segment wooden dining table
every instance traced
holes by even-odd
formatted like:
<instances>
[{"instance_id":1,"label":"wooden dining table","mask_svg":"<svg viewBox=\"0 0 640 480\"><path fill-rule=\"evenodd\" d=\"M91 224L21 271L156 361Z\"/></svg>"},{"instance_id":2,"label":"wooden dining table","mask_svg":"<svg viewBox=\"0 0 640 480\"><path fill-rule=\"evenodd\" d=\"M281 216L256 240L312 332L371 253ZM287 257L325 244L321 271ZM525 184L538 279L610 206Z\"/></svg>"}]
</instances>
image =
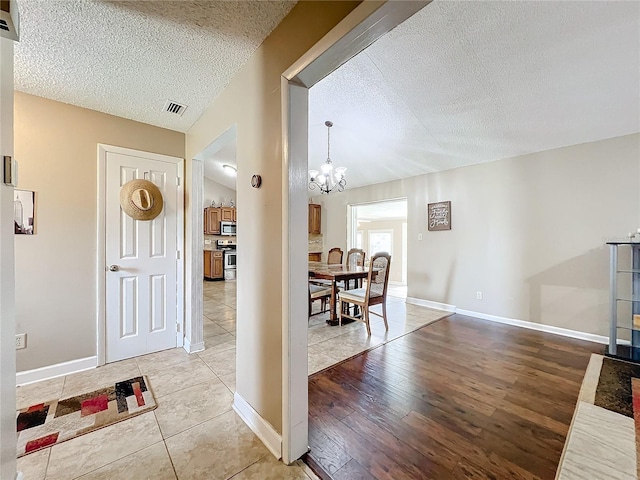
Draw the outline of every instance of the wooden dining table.
<instances>
[{"instance_id":1,"label":"wooden dining table","mask_svg":"<svg viewBox=\"0 0 640 480\"><path fill-rule=\"evenodd\" d=\"M350 266L338 264L328 264L321 262L317 262L309 261L309 278L323 279L331 281L332 293L330 299L330 315L327 323L334 326L339 324L336 310L337 298L337 282L344 281L346 285L349 280L367 278L368 274L368 268L360 266Z\"/></svg>"}]
</instances>

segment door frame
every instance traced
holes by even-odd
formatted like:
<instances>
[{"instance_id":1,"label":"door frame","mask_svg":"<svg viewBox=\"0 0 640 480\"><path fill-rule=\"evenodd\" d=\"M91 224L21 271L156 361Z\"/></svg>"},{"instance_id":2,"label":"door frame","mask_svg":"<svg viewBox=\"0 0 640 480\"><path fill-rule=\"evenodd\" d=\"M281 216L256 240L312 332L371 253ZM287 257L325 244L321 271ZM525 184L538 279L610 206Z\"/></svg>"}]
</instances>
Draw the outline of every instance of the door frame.
<instances>
[{"instance_id":1,"label":"door frame","mask_svg":"<svg viewBox=\"0 0 640 480\"><path fill-rule=\"evenodd\" d=\"M289 464L308 451L308 360L307 325L298 320L306 315L307 274L308 176L308 89L428 4L432 0L418 0L410 2L390 1L383 2L365 0L358 6L286 71L281 75L282 153L282 226L283 230L282 255L282 438L281 454L283 462Z\"/></svg>"},{"instance_id":2,"label":"door frame","mask_svg":"<svg viewBox=\"0 0 640 480\"><path fill-rule=\"evenodd\" d=\"M184 343L184 257L184 223L185 219L184 208L184 159L160 154L131 149L98 143L97 202L97 245L96 268L96 294L97 316L96 322L97 360L98 367L105 364L106 350L106 276L107 272L106 257L106 163L107 153L114 153L149 159L177 165L178 169L177 202L177 221L176 225L177 235L177 264L176 277L177 281L176 320L180 330L176 332L176 347L182 347Z\"/></svg>"}]
</instances>

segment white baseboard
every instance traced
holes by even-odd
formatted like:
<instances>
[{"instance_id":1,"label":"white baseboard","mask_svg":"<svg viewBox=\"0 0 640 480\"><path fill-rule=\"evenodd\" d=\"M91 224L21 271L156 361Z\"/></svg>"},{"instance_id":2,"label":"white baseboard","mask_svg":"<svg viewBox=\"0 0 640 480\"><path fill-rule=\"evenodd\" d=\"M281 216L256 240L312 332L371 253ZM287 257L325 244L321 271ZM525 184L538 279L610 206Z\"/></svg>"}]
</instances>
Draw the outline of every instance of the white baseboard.
<instances>
[{"instance_id":1,"label":"white baseboard","mask_svg":"<svg viewBox=\"0 0 640 480\"><path fill-rule=\"evenodd\" d=\"M609 337L582 332L548 325L504 317L461 309L456 309L456 313L468 316L504 324L550 333L567 337L579 339L596 343L605 344L609 344Z\"/></svg>"},{"instance_id":2,"label":"white baseboard","mask_svg":"<svg viewBox=\"0 0 640 480\"><path fill-rule=\"evenodd\" d=\"M200 342L192 344L189 341L185 336L183 347L187 353L194 353L199 352L204 350L205 348L204 342Z\"/></svg>"},{"instance_id":3,"label":"white baseboard","mask_svg":"<svg viewBox=\"0 0 640 480\"><path fill-rule=\"evenodd\" d=\"M16 385L22 385L75 373L97 367L97 356L84 358L70 361L39 368L16 373Z\"/></svg>"},{"instance_id":4,"label":"white baseboard","mask_svg":"<svg viewBox=\"0 0 640 480\"><path fill-rule=\"evenodd\" d=\"M282 456L282 438L271 425L254 410L249 403L245 400L236 392L234 395L233 409L260 439L273 455L279 460Z\"/></svg>"},{"instance_id":5,"label":"white baseboard","mask_svg":"<svg viewBox=\"0 0 640 480\"><path fill-rule=\"evenodd\" d=\"M447 304L427 300L411 297L406 297L406 303L412 304L416 305L449 312L456 312L456 306Z\"/></svg>"},{"instance_id":6,"label":"white baseboard","mask_svg":"<svg viewBox=\"0 0 640 480\"><path fill-rule=\"evenodd\" d=\"M499 323L535 330L567 337L579 339L596 343L605 344L609 344L609 337L582 332L549 325L542 324L484 313L460 309L453 305L446 304L407 296L406 303L422 306L434 309L446 311ZM628 341L618 340L618 344L631 344Z\"/></svg>"},{"instance_id":7,"label":"white baseboard","mask_svg":"<svg viewBox=\"0 0 640 480\"><path fill-rule=\"evenodd\" d=\"M24 476L23 478L23 473L19 471L16 474L15 480L23 480Z\"/></svg>"}]
</instances>

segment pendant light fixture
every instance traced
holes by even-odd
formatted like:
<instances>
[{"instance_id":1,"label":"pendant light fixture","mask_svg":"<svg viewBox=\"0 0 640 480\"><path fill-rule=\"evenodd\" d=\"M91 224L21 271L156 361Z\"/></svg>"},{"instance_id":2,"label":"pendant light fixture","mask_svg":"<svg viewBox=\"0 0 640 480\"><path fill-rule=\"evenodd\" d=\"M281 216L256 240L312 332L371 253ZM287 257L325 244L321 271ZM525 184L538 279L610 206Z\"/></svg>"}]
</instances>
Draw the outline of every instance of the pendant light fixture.
<instances>
[{"instance_id":1,"label":"pendant light fixture","mask_svg":"<svg viewBox=\"0 0 640 480\"><path fill-rule=\"evenodd\" d=\"M338 167L334 168L330 156L330 129L334 124L330 121L326 121L324 126L327 126L327 158L324 164L321 166L320 171L316 170L309 170L310 181L309 182L309 188L312 190L318 188L322 194L328 194L333 191L342 192L346 185L345 173L346 167Z\"/></svg>"}]
</instances>

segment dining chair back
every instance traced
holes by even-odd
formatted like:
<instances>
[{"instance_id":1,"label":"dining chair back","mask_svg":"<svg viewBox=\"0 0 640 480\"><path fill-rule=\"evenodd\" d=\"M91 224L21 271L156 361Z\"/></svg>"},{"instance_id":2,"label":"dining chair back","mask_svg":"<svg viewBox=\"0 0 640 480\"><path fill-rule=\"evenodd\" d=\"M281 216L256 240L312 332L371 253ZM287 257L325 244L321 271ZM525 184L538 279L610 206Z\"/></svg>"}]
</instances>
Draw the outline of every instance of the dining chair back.
<instances>
[{"instance_id":1,"label":"dining chair back","mask_svg":"<svg viewBox=\"0 0 640 480\"><path fill-rule=\"evenodd\" d=\"M352 268L357 266L364 267L366 257L366 253L361 249L355 248L351 248L347 253L346 267ZM343 288L345 289L358 288L362 287L363 281L362 279L352 279L344 282Z\"/></svg>"},{"instance_id":2,"label":"dining chair back","mask_svg":"<svg viewBox=\"0 0 640 480\"><path fill-rule=\"evenodd\" d=\"M340 304L339 309L340 314L339 323L341 326L343 317L364 322L366 326L368 335L371 335L371 331L369 319L370 312L383 318L386 330L388 330L388 326L386 310L386 303L391 257L387 252L379 252L372 257L370 263L366 287L340 292L339 297ZM347 314L348 310L341 308L344 302L361 307L363 316L359 317L354 316ZM370 306L382 304L382 315L369 310Z\"/></svg>"},{"instance_id":3,"label":"dining chair back","mask_svg":"<svg viewBox=\"0 0 640 480\"><path fill-rule=\"evenodd\" d=\"M335 247L331 249L330 249L328 253L327 260L327 264L342 264L343 256L343 252L339 247Z\"/></svg>"}]
</instances>

